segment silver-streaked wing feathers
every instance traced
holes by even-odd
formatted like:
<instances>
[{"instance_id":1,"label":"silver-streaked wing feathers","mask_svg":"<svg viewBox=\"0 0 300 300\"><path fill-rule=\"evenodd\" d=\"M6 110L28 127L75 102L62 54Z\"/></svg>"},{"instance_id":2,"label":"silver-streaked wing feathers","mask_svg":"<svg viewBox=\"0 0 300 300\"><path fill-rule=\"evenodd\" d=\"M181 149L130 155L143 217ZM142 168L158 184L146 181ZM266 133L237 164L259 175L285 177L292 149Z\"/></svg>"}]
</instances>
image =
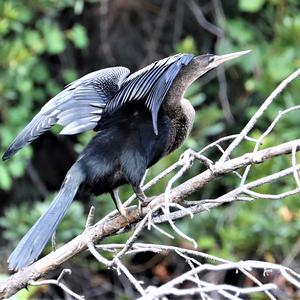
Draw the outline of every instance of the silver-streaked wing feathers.
<instances>
[{"instance_id":1,"label":"silver-streaked wing feathers","mask_svg":"<svg viewBox=\"0 0 300 300\"><path fill-rule=\"evenodd\" d=\"M100 70L88 74L70 84L62 91L45 104L40 111L24 129L19 134L6 151L3 156L3 160L7 159L16 152L30 142L35 139L50 128L55 124L59 124L65 127L60 133L68 135L79 133L88 130L93 129L101 119L102 113L108 101L116 94L125 78L129 75L130 71L126 68L122 67L115 67Z\"/></svg>"},{"instance_id":2,"label":"silver-streaked wing feathers","mask_svg":"<svg viewBox=\"0 0 300 300\"><path fill-rule=\"evenodd\" d=\"M160 107L175 78L185 64L186 66L192 59L194 55L188 54L178 54L155 62L136 72L128 76L130 72L127 68L121 67L108 68L93 72L86 75L70 84L61 92L44 105L40 111L15 139L3 155L3 160L7 159L17 151L49 129L55 124L59 124L64 127L60 134L64 134L68 135L78 133L95 128L104 114L111 114L125 104L131 101L136 101L141 100L152 113L152 117L154 132L158 134L157 123L157 115Z\"/></svg>"},{"instance_id":3,"label":"silver-streaked wing feathers","mask_svg":"<svg viewBox=\"0 0 300 300\"><path fill-rule=\"evenodd\" d=\"M123 105L131 101L141 100L145 101L145 104L152 113L152 117L154 132L158 134L157 123L157 115L160 107L175 78L185 64L186 66L192 59L194 55L188 54L177 54L158 61L157 61L132 74L122 83L120 91L109 101L105 109L106 113L112 113Z\"/></svg>"}]
</instances>

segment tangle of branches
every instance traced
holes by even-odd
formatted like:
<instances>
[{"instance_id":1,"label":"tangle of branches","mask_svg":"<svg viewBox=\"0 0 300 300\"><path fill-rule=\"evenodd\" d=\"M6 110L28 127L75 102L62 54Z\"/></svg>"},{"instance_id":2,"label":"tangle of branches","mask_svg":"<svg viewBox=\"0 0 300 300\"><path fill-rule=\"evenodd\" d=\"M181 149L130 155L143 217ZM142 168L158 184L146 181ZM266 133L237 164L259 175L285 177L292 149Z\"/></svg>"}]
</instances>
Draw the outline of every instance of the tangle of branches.
<instances>
[{"instance_id":1,"label":"tangle of branches","mask_svg":"<svg viewBox=\"0 0 300 300\"><path fill-rule=\"evenodd\" d=\"M0 284L0 298L3 299L11 296L21 289L29 285L56 284L66 292L78 300L84 298L70 290L62 281L63 276L71 270L64 270L56 280L52 279L36 281L50 271L59 267L65 262L84 250L88 250L100 264L115 271L119 274L124 274L140 295L140 299L158 299L162 297L173 295L177 296L198 294L203 299L243 299L245 295L261 292L269 299L276 299L273 293L279 287L273 282L262 283L256 276L260 271L265 275L271 272L280 274L286 281L296 288L300 288L300 275L291 269L282 265L267 262L250 260L244 261L232 261L201 252L197 250L197 244L193 237L187 235L177 227L176 220L184 218L191 218L195 215L211 209L215 209L222 204L237 201L271 201L283 199L300 192L300 179L298 174L300 166L297 162L296 154L300 147L300 138L266 148L260 149L264 140L271 132L284 115L300 108L300 104L278 112L277 116L265 130L258 139L251 138L250 134L259 120L290 82L300 76L300 68L280 84L263 103L239 134L224 137L208 145L200 151L190 150L186 151L177 162L144 185L143 190L148 189L170 173L175 174L168 182L165 192L156 196L140 215L136 206L131 206L134 196L125 201L128 208L128 220L126 220L115 211L106 216L101 220L95 223L94 216L94 208L92 207L88 216L85 230L73 240L27 267L19 271ZM184 259L190 270L159 286L146 286L132 275L123 261L124 257L141 252L172 252ZM193 193L198 191L217 178L227 174L235 174L239 180L239 184L226 193L216 198L193 201L188 201L188 197ZM211 282L203 279L202 274L206 272L223 272L227 270L234 270L246 277L254 284L250 287L240 287L222 283ZM290 164L280 171L260 178L258 173L255 180L249 180L248 175L253 165L259 164L290 153ZM157 231L162 235L173 239L175 235L194 244L194 250L181 247L176 247L165 244L149 244L138 242L141 233L144 229ZM253 191L253 189L267 184L273 184L288 176L293 176L295 183L295 188L280 194L263 194ZM192 167L195 160L199 160L207 168L202 172L175 187L176 183L188 169ZM101 242L107 237L122 232L130 229L132 233L126 244L105 244ZM234 153L244 141L253 142L253 151L236 157ZM220 153L219 158L213 162L209 157L209 153L214 148L218 149ZM174 233L166 232L156 224L169 223ZM107 251L114 252L114 258L109 260L102 254ZM100 239L101 243L97 244Z\"/></svg>"}]
</instances>

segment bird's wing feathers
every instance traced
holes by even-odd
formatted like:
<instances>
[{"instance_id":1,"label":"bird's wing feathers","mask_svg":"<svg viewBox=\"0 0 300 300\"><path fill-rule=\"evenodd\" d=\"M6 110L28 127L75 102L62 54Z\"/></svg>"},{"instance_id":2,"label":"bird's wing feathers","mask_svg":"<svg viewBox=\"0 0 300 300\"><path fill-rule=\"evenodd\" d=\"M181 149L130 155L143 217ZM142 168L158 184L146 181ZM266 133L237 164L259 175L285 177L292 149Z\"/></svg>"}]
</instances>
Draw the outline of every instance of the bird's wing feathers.
<instances>
[{"instance_id":1,"label":"bird's wing feathers","mask_svg":"<svg viewBox=\"0 0 300 300\"><path fill-rule=\"evenodd\" d=\"M94 128L101 118L103 110L108 101L114 96L119 89L122 83L130 72L127 68L121 67L115 67L100 70L88 74L70 84L61 92L44 105L40 111L24 129L20 133L12 143L4 154L3 159L7 159L17 151L49 129L55 124L60 124L64 127L60 134L76 134Z\"/></svg>"},{"instance_id":2,"label":"bird's wing feathers","mask_svg":"<svg viewBox=\"0 0 300 300\"><path fill-rule=\"evenodd\" d=\"M120 91L110 100L105 108L106 112L111 113L118 109L121 106L130 101L141 100L145 101L145 105L148 107L152 114L153 127L156 134L157 134L157 116L160 106L172 84L175 78L184 65L187 65L194 56L190 54L178 54L155 62L132 74L122 83Z\"/></svg>"},{"instance_id":3,"label":"bird's wing feathers","mask_svg":"<svg viewBox=\"0 0 300 300\"><path fill-rule=\"evenodd\" d=\"M55 124L59 124L64 127L60 134L76 134L96 127L103 114L110 114L125 104L131 101L142 100L152 113L153 127L157 135L157 116L160 106L166 95L172 83L182 67L190 62L194 55L187 54L178 54L155 62L140 70L128 76L130 72L127 68L121 67L108 68L93 72L88 74L66 86L64 90L57 95L44 105L40 111L24 129L19 134L6 151L2 158L6 160L20 149L35 139L50 128Z\"/></svg>"}]
</instances>

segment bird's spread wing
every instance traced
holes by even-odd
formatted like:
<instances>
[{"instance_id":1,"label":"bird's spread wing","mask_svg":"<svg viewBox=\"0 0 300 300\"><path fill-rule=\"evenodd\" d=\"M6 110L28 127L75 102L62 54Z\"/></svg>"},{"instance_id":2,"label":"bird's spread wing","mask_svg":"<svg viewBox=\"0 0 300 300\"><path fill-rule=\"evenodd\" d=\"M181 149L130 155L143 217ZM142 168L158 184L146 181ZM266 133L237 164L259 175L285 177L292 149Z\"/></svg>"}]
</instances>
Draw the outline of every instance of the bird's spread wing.
<instances>
[{"instance_id":1,"label":"bird's spread wing","mask_svg":"<svg viewBox=\"0 0 300 300\"><path fill-rule=\"evenodd\" d=\"M157 116L160 106L172 84L182 67L190 62L194 55L188 54L178 54L155 62L144 68L128 76L130 72L127 68L121 67L108 68L93 72L86 75L70 84L61 92L44 105L40 111L24 129L18 135L3 155L3 160L6 160L20 149L41 135L55 124L59 124L64 127L60 134L76 134L96 127L101 118L105 114L111 114L123 105L131 101L141 100L148 107L152 114L154 132L158 134L157 125Z\"/></svg>"},{"instance_id":2,"label":"bird's spread wing","mask_svg":"<svg viewBox=\"0 0 300 300\"><path fill-rule=\"evenodd\" d=\"M101 118L103 110L110 99L116 94L125 78L129 75L130 71L126 68L122 67L115 67L100 70L88 74L70 84L61 92L44 105L40 111L24 129L19 134L6 151L3 156L3 160L7 159L16 152L30 142L35 139L50 128L55 124L60 124L64 127L60 134L76 134L94 128Z\"/></svg>"},{"instance_id":3,"label":"bird's spread wing","mask_svg":"<svg viewBox=\"0 0 300 300\"><path fill-rule=\"evenodd\" d=\"M160 106L171 86L171 85L183 66L188 64L194 56L190 54L178 54L155 62L140 70L132 74L123 82L119 91L108 103L105 109L106 113L112 113L120 107L130 101L139 100L145 101L145 105L148 107L152 114L153 127L156 134L158 133L157 124L157 116Z\"/></svg>"}]
</instances>

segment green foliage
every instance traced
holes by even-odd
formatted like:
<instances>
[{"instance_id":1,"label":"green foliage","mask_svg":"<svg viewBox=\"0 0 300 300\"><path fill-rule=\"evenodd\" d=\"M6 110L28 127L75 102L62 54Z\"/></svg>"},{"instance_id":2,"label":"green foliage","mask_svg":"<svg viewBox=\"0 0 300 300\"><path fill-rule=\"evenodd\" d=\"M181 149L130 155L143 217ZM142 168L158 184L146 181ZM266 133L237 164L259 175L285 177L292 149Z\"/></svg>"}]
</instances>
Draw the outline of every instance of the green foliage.
<instances>
[{"instance_id":1,"label":"green foliage","mask_svg":"<svg viewBox=\"0 0 300 300\"><path fill-rule=\"evenodd\" d=\"M55 78L49 73L50 66L45 56L61 56L68 46L85 50L89 42L85 28L77 23L66 29L62 28L57 17L64 8L73 7L76 12L80 13L84 1L71 1L67 0L59 1L43 0L24 2L12 1L1 1L0 6L0 117L2 121L0 125L0 152L2 153L24 125L28 122L40 105L60 91L63 86L76 78L76 70L69 67L64 70L64 66L59 66L63 72L61 78ZM26 160L30 158L32 154L30 146L28 146L8 162L0 166L0 188L6 190L10 189L13 177L18 177L23 175Z\"/></svg>"},{"instance_id":2,"label":"green foliage","mask_svg":"<svg viewBox=\"0 0 300 300\"><path fill-rule=\"evenodd\" d=\"M88 44L88 40L86 31L84 27L78 24L77 24L68 32L68 36L71 41L73 41L74 45L78 48L82 49L86 48Z\"/></svg>"},{"instance_id":3,"label":"green foliage","mask_svg":"<svg viewBox=\"0 0 300 300\"><path fill-rule=\"evenodd\" d=\"M228 38L221 41L218 49L220 53L235 51L242 49L252 49L253 52L245 59L241 60L239 65L247 75L251 72L258 75L251 79L251 84L245 79L246 87L250 87L250 91L255 91L263 96L267 95L270 91L274 89L274 85L282 80L300 65L299 56L299 39L296 38L300 31L300 24L297 3L293 1L284 4L280 1L267 1L273 3L263 6L266 1L260 0L253 1L239 0L239 7L241 11L253 12L251 16L242 18L239 14L226 20L226 29ZM298 89L300 84L296 83ZM287 92L293 94L290 90Z\"/></svg>"}]
</instances>

